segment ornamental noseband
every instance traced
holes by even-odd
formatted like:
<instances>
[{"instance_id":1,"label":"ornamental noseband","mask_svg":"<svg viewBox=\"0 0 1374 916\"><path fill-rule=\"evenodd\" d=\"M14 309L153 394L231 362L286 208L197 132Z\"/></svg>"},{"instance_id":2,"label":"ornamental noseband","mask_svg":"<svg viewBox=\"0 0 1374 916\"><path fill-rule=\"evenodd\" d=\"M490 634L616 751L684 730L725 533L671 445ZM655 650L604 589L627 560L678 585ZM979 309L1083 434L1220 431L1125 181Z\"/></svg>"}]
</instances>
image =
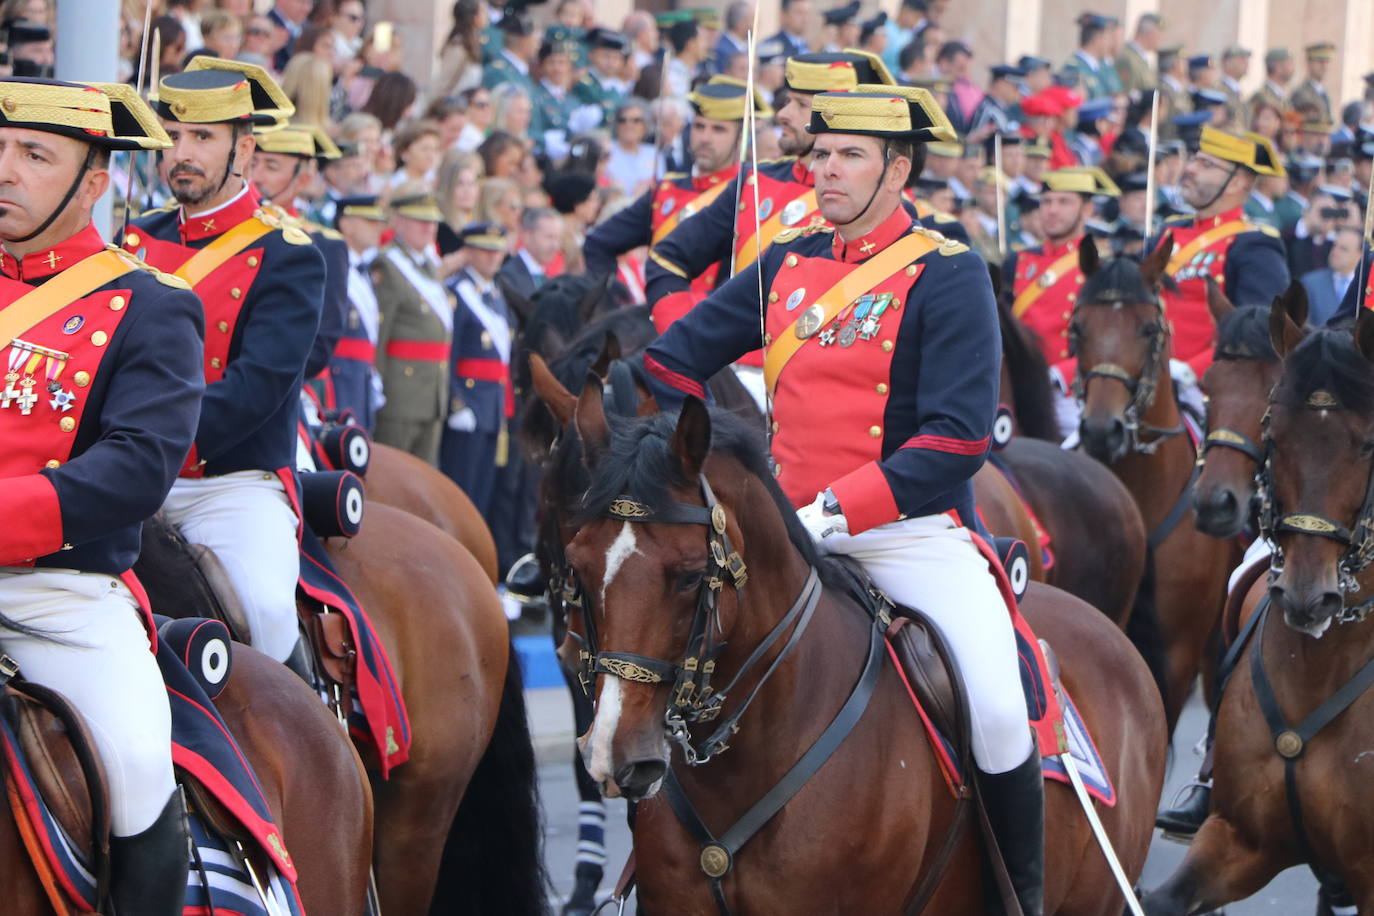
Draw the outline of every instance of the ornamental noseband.
<instances>
[{"instance_id":1,"label":"ornamental noseband","mask_svg":"<svg viewBox=\"0 0 1374 916\"><path fill-rule=\"evenodd\" d=\"M1267 410L1262 421L1264 452L1257 479L1260 502L1260 534L1275 546L1268 576L1271 584L1283 570L1284 554L1275 537L1280 533L1295 533L1323 537L1340 544L1345 548L1337 564L1338 585L1342 592L1351 593L1359 590L1358 576L1374 559L1374 470L1368 479L1362 504L1352 529L1320 514L1307 512L1283 514L1274 494L1273 460L1274 446L1270 428L1270 414ZM1336 618L1341 623L1361 621L1374 609L1374 595L1354 607L1347 606ZM1326 398L1309 399L1308 406L1314 409L1328 410L1340 406L1327 392L1316 392Z\"/></svg>"}]
</instances>

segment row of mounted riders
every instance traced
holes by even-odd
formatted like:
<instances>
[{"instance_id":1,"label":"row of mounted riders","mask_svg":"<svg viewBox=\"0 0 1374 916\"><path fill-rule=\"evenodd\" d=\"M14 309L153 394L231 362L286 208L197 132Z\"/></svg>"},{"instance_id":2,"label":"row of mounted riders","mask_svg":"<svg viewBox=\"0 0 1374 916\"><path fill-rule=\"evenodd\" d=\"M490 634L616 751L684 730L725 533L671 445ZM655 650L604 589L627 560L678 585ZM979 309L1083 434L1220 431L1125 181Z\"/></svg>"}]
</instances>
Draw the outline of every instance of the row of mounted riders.
<instances>
[{"instance_id":1,"label":"row of mounted riders","mask_svg":"<svg viewBox=\"0 0 1374 916\"><path fill-rule=\"evenodd\" d=\"M1059 676L1072 694L1117 788L1118 802L1100 816L1127 875L1138 878L1152 837L1172 729L1199 673L1215 719L1209 735L1210 814L1177 872L1142 899L1146 913L1200 913L1253 894L1283 868L1306 863L1321 881L1319 912L1350 905L1374 914L1374 877L1361 816L1372 800L1352 761L1366 744L1361 706L1374 674L1366 616L1374 597L1374 358L1374 314L1340 328L1306 329L1306 293L1296 284L1271 305L1234 307L1213 284L1208 304L1217 327L1216 358L1203 380L1210 432L1199 441L1190 436L1170 372L1170 327L1159 298L1169 246L1143 260L1100 260L1090 241L1079 250L1086 289L1104 293L1075 307L1071 331L1079 367L1081 450L1061 450L1046 367L1029 332L1003 310L1003 397L1020 429L974 480L980 511L990 532L1038 545L1021 611L1064 663ZM939 856L957 810L894 671L882 671L868 711L825 765L767 821L726 851L719 875L710 836L729 837L785 778L841 708L864 667L868 619L842 587L829 587L807 635L753 696L751 713L733 722L728 753L700 767L669 755L667 729L685 726L668 699L671 677L619 686L615 761L661 759L672 791L637 800L632 819L638 899L647 912L902 912L939 864L938 888L920 895L929 912L975 912L997 894L984 885L977 838L963 837L952 857ZM804 595L814 555L790 536L757 444L738 434L738 416L757 434L763 419L729 372L711 382L716 411L657 417L636 357L656 335L643 309L622 307L602 289L570 278L519 304L525 353L546 357L517 365L517 385L540 396L524 409L524 444L543 469L539 549L581 733L592 723L592 704L572 675L592 636L619 658L682 659L703 589L700 578L595 619L584 617L578 581L594 581L621 524L582 500L624 478L627 455L662 470L663 505L718 503L748 571L749 591L719 599L717 678L731 683ZM1069 790L1047 786L1046 912L1119 914L1124 903ZM635 550L662 558L666 583L711 543L689 523L639 537ZM1273 563L1263 550L1228 602L1228 580L1249 543L1262 537L1275 545ZM580 867L569 912L589 912L602 869ZM712 733L718 712L687 723L687 748ZM881 789L856 793L853 773L885 773Z\"/></svg>"},{"instance_id":2,"label":"row of mounted riders","mask_svg":"<svg viewBox=\"0 0 1374 916\"><path fill-rule=\"evenodd\" d=\"M1157 297L1167 254L1101 263L1085 245L1083 273L1126 278L1104 287L1150 291L1137 302L1080 303L1072 319L1080 367L1113 364L1117 377L1081 373L1085 445L1113 439L1086 434L1093 423L1128 432L1107 465L1034 436L1055 437L1046 371L1027 332L1003 314L1004 397L1022 428L975 480L980 509L991 532L1039 545L1021 610L1064 663L1060 678L1073 695L1118 792L1100 818L1128 876L1139 876L1150 843L1173 723L1198 673L1217 712L1212 810L1179 871L1144 900L1149 913L1201 912L1253 893L1280 869L1307 861L1323 880L1323 906L1349 902L1374 913L1374 882L1362 827L1368 781L1357 780L1369 638L1363 616L1374 586L1366 567L1374 552L1374 315L1343 329L1305 330L1305 299L1297 286L1271 306L1233 308L1214 290L1209 303L1218 326L1217 358L1204 380L1211 427L1200 472L1169 377L1169 327ZM295 676L241 646L217 706L252 764L296 863L301 899L310 913L364 913L369 869L375 869L382 912L542 913L547 908L530 742L507 629L494 591L495 551L480 518L460 491L429 466L377 445L367 477L368 518L356 538L327 542L330 559L365 607L391 660L414 732L409 761L385 778L364 775L333 718ZM625 306L603 286L571 276L550 282L529 302L512 302L523 321L515 384L525 392L524 445L543 470L538 554L558 588L550 596L570 683L586 622L570 597L584 556L604 557L619 525L584 514L581 496L614 476L617 441L662 456L664 498L700 505L705 480L749 571L749 589L722 601L717 672L726 683L782 619L807 584L814 555L797 541L750 431L763 428L749 394L727 373L711 384L720 411L655 417L634 358L656 335L644 309ZM883 665L867 710L829 760L711 879L701 844L660 794L634 806L635 878L646 912L901 912L940 858L928 912L977 912L988 898L977 837L966 835L941 857L958 809L893 666ZM705 826L722 832L782 780L850 695L865 660L871 622L843 587L824 587L808 634L758 692L722 755L704 766L672 765L673 780ZM1123 902L1072 793L1047 786L1046 912L1117 914ZM691 581L666 598L622 609L599 625L604 643L651 658L679 658L701 582ZM623 698L615 752L636 759L667 754L663 686L630 685ZM10 819L0 816L7 913L51 912ZM1271 572L1226 606L1226 582L1258 506L1278 549ZM688 525L637 544L664 562L665 582L679 557L706 553L709 540ZM853 773L886 774L881 787L857 792ZM1266 595L1285 625L1256 612ZM710 722L686 723L697 740L711 732ZM1243 676L1218 679L1222 656ZM590 722L590 701L581 697L579 731ZM601 880L579 872L579 892ZM564 558L574 535L585 549Z\"/></svg>"}]
</instances>

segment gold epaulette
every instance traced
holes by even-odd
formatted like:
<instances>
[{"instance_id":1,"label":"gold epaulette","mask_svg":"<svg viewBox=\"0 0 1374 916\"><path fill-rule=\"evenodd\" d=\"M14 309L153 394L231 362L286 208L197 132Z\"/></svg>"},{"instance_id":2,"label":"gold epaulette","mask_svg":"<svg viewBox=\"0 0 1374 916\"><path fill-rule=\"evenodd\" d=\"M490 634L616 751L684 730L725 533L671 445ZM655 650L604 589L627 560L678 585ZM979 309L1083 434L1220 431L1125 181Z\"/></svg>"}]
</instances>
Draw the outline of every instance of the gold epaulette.
<instances>
[{"instance_id":1,"label":"gold epaulette","mask_svg":"<svg viewBox=\"0 0 1374 916\"><path fill-rule=\"evenodd\" d=\"M308 245L312 243L309 235L303 228L300 220L292 216L275 204L264 202L254 214L262 222L272 228L280 230L285 241L294 245Z\"/></svg>"},{"instance_id":2,"label":"gold epaulette","mask_svg":"<svg viewBox=\"0 0 1374 916\"><path fill-rule=\"evenodd\" d=\"M1176 214L1165 218L1165 224L1170 223L1189 222L1194 219L1194 215L1184 214Z\"/></svg>"},{"instance_id":3,"label":"gold epaulette","mask_svg":"<svg viewBox=\"0 0 1374 916\"><path fill-rule=\"evenodd\" d=\"M939 254L943 256L950 256L969 251L969 247L963 243L951 238L947 238L941 233L916 224L912 230L929 238L939 244Z\"/></svg>"},{"instance_id":4,"label":"gold epaulette","mask_svg":"<svg viewBox=\"0 0 1374 916\"><path fill-rule=\"evenodd\" d=\"M958 222L956 217L946 212L938 210L934 210L932 214L935 221L939 223L951 223Z\"/></svg>"},{"instance_id":5,"label":"gold epaulette","mask_svg":"<svg viewBox=\"0 0 1374 916\"><path fill-rule=\"evenodd\" d=\"M823 221L817 221L804 226L799 226L783 230L774 237L772 244L787 244L802 236L808 236L820 233L834 233L834 228Z\"/></svg>"},{"instance_id":6,"label":"gold epaulette","mask_svg":"<svg viewBox=\"0 0 1374 916\"><path fill-rule=\"evenodd\" d=\"M169 212L175 209L180 205L174 201L163 206L146 210L136 214L132 214L131 218L141 218L146 216Z\"/></svg>"},{"instance_id":7,"label":"gold epaulette","mask_svg":"<svg viewBox=\"0 0 1374 916\"><path fill-rule=\"evenodd\" d=\"M171 273L165 273L150 265L133 253L123 248L113 245L107 245L108 249L119 253L123 259L137 269L152 275L155 280L171 288L190 291L192 287L183 279Z\"/></svg>"},{"instance_id":8,"label":"gold epaulette","mask_svg":"<svg viewBox=\"0 0 1374 916\"><path fill-rule=\"evenodd\" d=\"M1281 238L1280 232L1274 227L1266 223L1258 222L1253 222L1247 221L1247 225L1250 229L1259 231L1274 238Z\"/></svg>"},{"instance_id":9,"label":"gold epaulette","mask_svg":"<svg viewBox=\"0 0 1374 916\"><path fill-rule=\"evenodd\" d=\"M662 177L661 181L668 182L687 177L689 173L685 172L667 172Z\"/></svg>"}]
</instances>

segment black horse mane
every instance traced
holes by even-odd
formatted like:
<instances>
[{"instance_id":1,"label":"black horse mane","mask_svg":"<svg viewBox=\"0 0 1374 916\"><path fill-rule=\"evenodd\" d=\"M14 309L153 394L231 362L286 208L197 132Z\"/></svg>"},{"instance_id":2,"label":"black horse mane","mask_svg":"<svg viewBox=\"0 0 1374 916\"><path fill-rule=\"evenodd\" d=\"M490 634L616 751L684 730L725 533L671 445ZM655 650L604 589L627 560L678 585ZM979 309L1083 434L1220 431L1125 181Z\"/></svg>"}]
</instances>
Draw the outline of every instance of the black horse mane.
<instances>
[{"instance_id":1,"label":"black horse mane","mask_svg":"<svg viewBox=\"0 0 1374 916\"><path fill-rule=\"evenodd\" d=\"M1217 344L1215 350L1215 359L1257 359L1269 362L1277 361L1278 357L1271 343L1269 329L1271 307L1267 305L1250 305L1236 308L1222 319L1217 328Z\"/></svg>"},{"instance_id":2,"label":"black horse mane","mask_svg":"<svg viewBox=\"0 0 1374 916\"><path fill-rule=\"evenodd\" d=\"M1356 346L1349 330L1323 328L1310 331L1297 347L1286 357L1284 374L1274 391L1274 401L1289 406L1329 406L1364 412L1374 411L1374 366ZM1336 400L1334 404L1326 404L1322 394L1329 395Z\"/></svg>"},{"instance_id":3,"label":"black horse mane","mask_svg":"<svg viewBox=\"0 0 1374 916\"><path fill-rule=\"evenodd\" d=\"M563 274L549 280L534 293L530 300L532 310L524 328L525 345L533 352L544 352L543 346L552 331L567 341L577 335L587 320L578 310L578 304L602 285L599 281L580 275ZM616 309L628 303L628 293L621 284L616 283L609 287L605 296L596 304L594 314L600 314L609 309Z\"/></svg>"},{"instance_id":4,"label":"black horse mane","mask_svg":"<svg viewBox=\"0 0 1374 916\"><path fill-rule=\"evenodd\" d=\"M1106 260L1091 274L1086 277L1078 295L1077 302L1082 305L1107 305L1121 303L1145 303L1157 301L1158 297L1147 285L1141 273L1139 262L1134 258L1123 256Z\"/></svg>"},{"instance_id":5,"label":"black horse mane","mask_svg":"<svg viewBox=\"0 0 1374 916\"><path fill-rule=\"evenodd\" d=\"M999 299L998 306L1004 362L1007 368L1013 390L1016 418L1022 434L1033 438L1057 442L1062 438L1059 433L1047 363L1033 331L1015 318L1008 303Z\"/></svg>"},{"instance_id":6,"label":"black horse mane","mask_svg":"<svg viewBox=\"0 0 1374 916\"><path fill-rule=\"evenodd\" d=\"M653 511L662 511L673 501L669 489L693 489L698 483L684 478L679 458L671 446L679 415L665 412L641 418L609 417L612 436L607 452L597 463L582 501L581 513L588 518L600 515L614 499L624 496L646 505ZM809 534L801 524L794 509L777 484L770 469L760 431L733 413L718 409L711 409L711 451L728 454L763 483L783 519L792 543L810 564L819 568L822 563Z\"/></svg>"}]
</instances>

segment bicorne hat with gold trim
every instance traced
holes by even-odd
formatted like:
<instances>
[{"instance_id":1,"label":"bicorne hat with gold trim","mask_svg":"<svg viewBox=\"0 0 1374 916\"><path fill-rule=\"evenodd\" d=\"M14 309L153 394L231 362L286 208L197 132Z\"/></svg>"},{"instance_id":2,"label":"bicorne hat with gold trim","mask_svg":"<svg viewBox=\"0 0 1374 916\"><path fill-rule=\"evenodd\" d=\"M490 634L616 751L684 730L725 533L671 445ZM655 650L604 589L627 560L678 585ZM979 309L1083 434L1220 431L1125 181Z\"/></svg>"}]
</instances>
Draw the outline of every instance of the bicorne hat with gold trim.
<instances>
[{"instance_id":1,"label":"bicorne hat with gold trim","mask_svg":"<svg viewBox=\"0 0 1374 916\"><path fill-rule=\"evenodd\" d=\"M1120 197L1121 191L1119 187L1102 168L1091 166L1072 166L1046 172L1041 178L1046 190L1060 192L1069 192L1092 196Z\"/></svg>"},{"instance_id":2,"label":"bicorne hat with gold trim","mask_svg":"<svg viewBox=\"0 0 1374 916\"><path fill-rule=\"evenodd\" d=\"M1204 125L1200 134L1199 151L1222 160L1240 165L1261 176L1286 177L1287 173L1281 157L1271 141L1262 135L1251 132L1237 134Z\"/></svg>"},{"instance_id":3,"label":"bicorne hat with gold trim","mask_svg":"<svg viewBox=\"0 0 1374 916\"><path fill-rule=\"evenodd\" d=\"M28 129L61 135L110 150L166 149L172 146L170 139L151 110L130 86L122 84L82 84L30 78L8 78L0 81L0 126Z\"/></svg>"},{"instance_id":4,"label":"bicorne hat with gold trim","mask_svg":"<svg viewBox=\"0 0 1374 916\"><path fill-rule=\"evenodd\" d=\"M912 87L860 84L850 91L820 93L813 99L811 120L807 129L812 134L834 133L855 134L891 139L902 139L917 142L954 142L958 138L948 118L928 90Z\"/></svg>"},{"instance_id":5,"label":"bicorne hat with gold trim","mask_svg":"<svg viewBox=\"0 0 1374 916\"><path fill-rule=\"evenodd\" d=\"M708 119L723 121L743 121L747 112L746 97L748 89L746 82L728 76L716 75L687 96L695 112ZM755 86L754 95L754 114L756 118L770 118L775 113L765 100L763 95Z\"/></svg>"},{"instance_id":6,"label":"bicorne hat with gold trim","mask_svg":"<svg viewBox=\"0 0 1374 916\"><path fill-rule=\"evenodd\" d=\"M189 123L245 123L269 128L283 124L296 112L294 105L264 68L253 64L205 56L193 58L183 72L166 76L160 81L157 103L157 114L168 120Z\"/></svg>"},{"instance_id":7,"label":"bicorne hat with gold trim","mask_svg":"<svg viewBox=\"0 0 1374 916\"><path fill-rule=\"evenodd\" d=\"M801 54L788 58L784 66L785 84L790 91L814 94L824 92L849 91L860 85L867 84L895 85L896 81L880 57L869 52L851 49L838 52Z\"/></svg>"},{"instance_id":8,"label":"bicorne hat with gold trim","mask_svg":"<svg viewBox=\"0 0 1374 916\"><path fill-rule=\"evenodd\" d=\"M339 148L323 129L315 124L287 124L280 127L271 126L255 128L254 132L257 142L257 149L263 152L326 160L340 159L343 154Z\"/></svg>"}]
</instances>

